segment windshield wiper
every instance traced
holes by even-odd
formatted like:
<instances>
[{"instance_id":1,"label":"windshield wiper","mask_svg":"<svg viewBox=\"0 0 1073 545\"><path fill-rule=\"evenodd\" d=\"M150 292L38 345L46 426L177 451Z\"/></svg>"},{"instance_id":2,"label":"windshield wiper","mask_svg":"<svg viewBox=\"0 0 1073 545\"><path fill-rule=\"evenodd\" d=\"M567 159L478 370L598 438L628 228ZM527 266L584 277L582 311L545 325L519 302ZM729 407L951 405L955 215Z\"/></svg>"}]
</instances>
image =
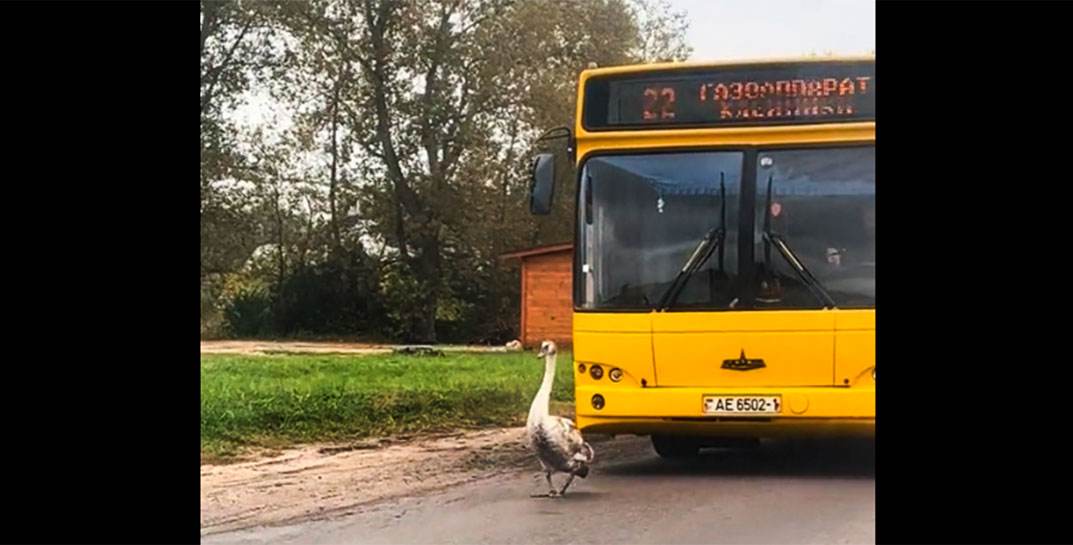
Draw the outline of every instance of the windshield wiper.
<instances>
[{"instance_id":1,"label":"windshield wiper","mask_svg":"<svg viewBox=\"0 0 1073 545\"><path fill-rule=\"evenodd\" d=\"M834 308L836 305L833 299L820 283L793 251L783 236L773 232L770 225L770 221L773 177L768 178L766 204L762 236L765 243L765 260L769 262L770 258L770 245L774 245L781 255L790 265L814 295L824 304L825 308Z\"/></svg>"},{"instance_id":2,"label":"windshield wiper","mask_svg":"<svg viewBox=\"0 0 1073 545\"><path fill-rule=\"evenodd\" d=\"M726 231L725 227L726 223L725 188L724 173L720 172L720 191L721 217L719 227L710 229L698 243L678 274L664 293L657 306L657 310L664 310L673 305L688 280L710 257L717 247L720 251L720 268L722 268L722 247L725 239Z\"/></svg>"}]
</instances>

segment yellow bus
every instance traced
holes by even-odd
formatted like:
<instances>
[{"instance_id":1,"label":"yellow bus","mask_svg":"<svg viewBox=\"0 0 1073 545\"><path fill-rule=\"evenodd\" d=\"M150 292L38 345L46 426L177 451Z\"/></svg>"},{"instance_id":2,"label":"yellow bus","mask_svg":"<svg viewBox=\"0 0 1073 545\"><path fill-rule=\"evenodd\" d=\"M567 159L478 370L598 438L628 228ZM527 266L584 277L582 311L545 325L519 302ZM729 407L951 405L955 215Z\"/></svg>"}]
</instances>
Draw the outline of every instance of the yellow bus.
<instances>
[{"instance_id":1,"label":"yellow bus","mask_svg":"<svg viewBox=\"0 0 1073 545\"><path fill-rule=\"evenodd\" d=\"M758 441L765 437L829 434L873 435L875 427L875 74L873 57L721 63L677 63L588 69L580 75L574 127L545 135L545 142L560 136L564 145L535 159L529 206L534 214L549 214L556 186L564 187L565 171L576 177L573 329L576 423L583 432L650 435L657 454L666 457L693 456L703 447Z\"/></svg>"}]
</instances>

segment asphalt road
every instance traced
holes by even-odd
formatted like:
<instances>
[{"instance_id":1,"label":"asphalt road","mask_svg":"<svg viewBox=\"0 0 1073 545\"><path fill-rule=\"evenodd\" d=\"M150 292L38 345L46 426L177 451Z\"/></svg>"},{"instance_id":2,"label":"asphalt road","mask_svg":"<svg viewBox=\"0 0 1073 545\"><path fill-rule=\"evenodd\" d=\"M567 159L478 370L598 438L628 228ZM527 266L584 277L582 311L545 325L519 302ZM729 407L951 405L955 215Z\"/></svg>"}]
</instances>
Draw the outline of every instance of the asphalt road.
<instances>
[{"instance_id":1,"label":"asphalt road","mask_svg":"<svg viewBox=\"0 0 1073 545\"><path fill-rule=\"evenodd\" d=\"M712 450L693 462L679 463L660 460L650 448L647 438L621 437L613 441L628 443L615 458L599 461L587 480L577 479L564 498L530 498L530 494L547 491L542 476L532 471L467 484L428 495L390 501L328 520L307 521L288 526L256 528L204 537L202 543L234 544L273 543L473 543L511 544L548 543L735 543L875 543L874 441L774 442L753 450Z\"/></svg>"}]
</instances>

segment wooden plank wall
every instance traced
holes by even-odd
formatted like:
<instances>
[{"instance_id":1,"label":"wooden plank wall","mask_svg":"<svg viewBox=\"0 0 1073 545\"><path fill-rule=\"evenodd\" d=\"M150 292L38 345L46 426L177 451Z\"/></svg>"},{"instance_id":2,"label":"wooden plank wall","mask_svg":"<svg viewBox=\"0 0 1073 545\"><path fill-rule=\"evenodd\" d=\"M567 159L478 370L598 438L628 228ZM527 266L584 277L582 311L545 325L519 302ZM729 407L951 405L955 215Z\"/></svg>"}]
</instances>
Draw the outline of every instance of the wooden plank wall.
<instances>
[{"instance_id":1,"label":"wooden plank wall","mask_svg":"<svg viewBox=\"0 0 1073 545\"><path fill-rule=\"evenodd\" d=\"M566 251L524 258L522 274L522 314L523 344L527 346L536 346L545 339L550 339L561 345L570 345L572 337L572 251Z\"/></svg>"}]
</instances>

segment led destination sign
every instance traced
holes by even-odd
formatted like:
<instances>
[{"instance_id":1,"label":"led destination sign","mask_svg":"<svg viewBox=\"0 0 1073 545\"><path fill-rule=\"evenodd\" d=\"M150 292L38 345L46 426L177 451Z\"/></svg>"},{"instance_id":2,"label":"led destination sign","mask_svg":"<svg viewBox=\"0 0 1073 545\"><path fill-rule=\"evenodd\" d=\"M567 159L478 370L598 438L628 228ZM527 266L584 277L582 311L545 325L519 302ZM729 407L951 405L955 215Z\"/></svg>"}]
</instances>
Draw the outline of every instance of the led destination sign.
<instances>
[{"instance_id":1,"label":"led destination sign","mask_svg":"<svg viewBox=\"0 0 1073 545\"><path fill-rule=\"evenodd\" d=\"M875 78L873 62L856 62L812 63L715 68L703 70L673 71L593 77L586 82L584 112L585 129L666 128L692 126L729 126L775 124L823 123L875 120Z\"/></svg>"}]
</instances>

